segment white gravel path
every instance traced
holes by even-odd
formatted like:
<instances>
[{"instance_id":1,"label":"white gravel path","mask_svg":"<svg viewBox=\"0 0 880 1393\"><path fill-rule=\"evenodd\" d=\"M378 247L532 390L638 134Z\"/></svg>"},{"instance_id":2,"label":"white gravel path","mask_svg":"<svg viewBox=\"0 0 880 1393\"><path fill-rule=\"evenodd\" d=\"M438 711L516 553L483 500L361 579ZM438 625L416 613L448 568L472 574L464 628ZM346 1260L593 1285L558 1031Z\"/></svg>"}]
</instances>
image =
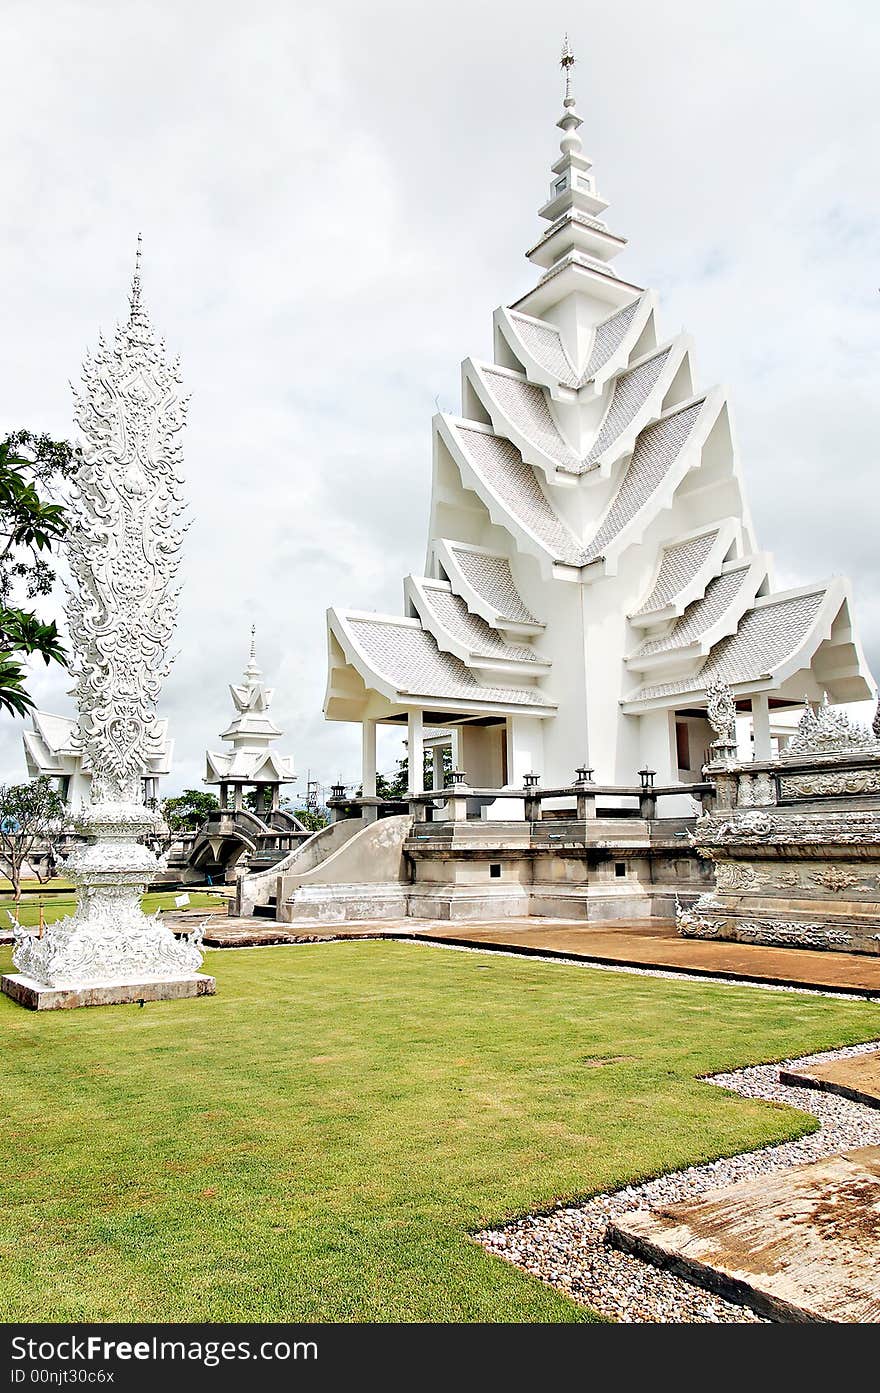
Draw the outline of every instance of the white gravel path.
<instances>
[{"instance_id":1,"label":"white gravel path","mask_svg":"<svg viewBox=\"0 0 880 1393\"><path fill-rule=\"evenodd\" d=\"M880 1110L829 1093L779 1083L778 1071L877 1050L877 1042L815 1054L711 1077L706 1081L750 1097L779 1101L815 1115L822 1122L819 1130L804 1138L673 1173L643 1184L596 1196L584 1206L560 1209L475 1235L483 1246L608 1318L627 1323L754 1323L762 1319L746 1308L731 1303L687 1281L610 1247L603 1241L608 1220L631 1211L695 1196L707 1190L816 1159L853 1147L880 1144Z\"/></svg>"}]
</instances>

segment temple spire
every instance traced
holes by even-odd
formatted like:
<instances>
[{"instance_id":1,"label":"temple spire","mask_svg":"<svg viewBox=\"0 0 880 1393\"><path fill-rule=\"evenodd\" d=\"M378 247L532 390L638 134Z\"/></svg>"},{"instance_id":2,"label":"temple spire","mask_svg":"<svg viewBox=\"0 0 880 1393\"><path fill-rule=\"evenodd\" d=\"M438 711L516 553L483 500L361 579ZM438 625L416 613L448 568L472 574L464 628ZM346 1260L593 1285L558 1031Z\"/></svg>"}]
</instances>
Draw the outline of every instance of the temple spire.
<instances>
[{"instance_id":1,"label":"temple spire","mask_svg":"<svg viewBox=\"0 0 880 1393\"><path fill-rule=\"evenodd\" d=\"M134 318L135 314L141 310L141 268L142 246L142 235L139 231L137 238L135 264L129 296L130 308L130 317Z\"/></svg>"},{"instance_id":2,"label":"temple spire","mask_svg":"<svg viewBox=\"0 0 880 1393\"><path fill-rule=\"evenodd\" d=\"M571 71L575 64L575 57L570 45L568 34L564 34L560 63L565 79L564 105L567 106L574 103L571 94Z\"/></svg>"},{"instance_id":3,"label":"temple spire","mask_svg":"<svg viewBox=\"0 0 880 1393\"><path fill-rule=\"evenodd\" d=\"M250 687L257 685L259 679L262 675L262 671L259 667L256 660L256 652L255 635L256 631L255 624L251 625L251 636L249 652L249 660L244 674L247 685Z\"/></svg>"},{"instance_id":4,"label":"temple spire","mask_svg":"<svg viewBox=\"0 0 880 1393\"><path fill-rule=\"evenodd\" d=\"M598 192L590 158L585 154L579 129L583 123L577 111L571 84L576 58L567 34L563 41L559 63L564 77L563 110L556 124L562 133L559 146L560 153L553 165L549 198L539 210L539 216L550 224L538 242L526 252L527 257L545 270L554 281L553 290L539 296L530 306L533 310L549 302L550 295L559 298L575 287L597 295L598 299L616 303L636 289L606 270L606 265L625 245L625 239L611 232L600 217L608 205ZM557 274L563 267L571 271L563 283Z\"/></svg>"},{"instance_id":5,"label":"temple spire","mask_svg":"<svg viewBox=\"0 0 880 1393\"><path fill-rule=\"evenodd\" d=\"M575 64L575 58L566 32L564 37L560 65L564 74L565 84L563 107L563 114L557 124L563 131L560 148L563 159L567 164L574 157L582 157L582 141L577 132L582 122L575 109L575 100L571 92L571 82L572 70ZM585 162L584 168L589 169L589 162Z\"/></svg>"}]
</instances>

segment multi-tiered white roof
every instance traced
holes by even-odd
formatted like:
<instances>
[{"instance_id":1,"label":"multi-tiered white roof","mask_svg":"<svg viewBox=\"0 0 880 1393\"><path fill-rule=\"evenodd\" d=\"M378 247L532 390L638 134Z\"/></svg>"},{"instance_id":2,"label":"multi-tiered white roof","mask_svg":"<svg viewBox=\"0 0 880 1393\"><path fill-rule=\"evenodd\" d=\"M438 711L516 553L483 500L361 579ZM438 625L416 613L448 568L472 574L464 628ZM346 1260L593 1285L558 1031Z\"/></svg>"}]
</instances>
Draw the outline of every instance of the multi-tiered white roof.
<instances>
[{"instance_id":1,"label":"multi-tiered white roof","mask_svg":"<svg viewBox=\"0 0 880 1393\"><path fill-rule=\"evenodd\" d=\"M644 759L674 776L670 721L676 712L699 718L709 681L722 677L743 705L766 710L824 696L837 703L870 696L870 679L853 629L848 583L840 577L782 593L773 588L770 556L757 549L734 444L727 393L698 385L691 338L662 336L655 294L620 276L612 264L626 243L601 220L606 208L578 133L582 123L567 83L550 198L539 211L548 226L526 256L542 271L537 285L514 304L496 311L494 362L463 361L461 415L438 414L433 423L434 463L427 574L405 579L406 618L337 608L329 612L330 673L325 711L330 719L395 721L419 711L433 724L507 716L507 779L522 761L561 781L585 758L606 779L629 781ZM520 760L515 749L523 712L542 721L540 740L530 733Z\"/></svg>"},{"instance_id":2,"label":"multi-tiered white roof","mask_svg":"<svg viewBox=\"0 0 880 1393\"><path fill-rule=\"evenodd\" d=\"M207 751L206 756L206 784L278 785L295 779L293 757L278 754L271 746L284 734L268 716L275 690L262 683L263 674L256 660L255 641L252 630L251 646L243 683L230 685L229 689L236 714L219 738L231 744L231 749L225 752Z\"/></svg>"}]
</instances>

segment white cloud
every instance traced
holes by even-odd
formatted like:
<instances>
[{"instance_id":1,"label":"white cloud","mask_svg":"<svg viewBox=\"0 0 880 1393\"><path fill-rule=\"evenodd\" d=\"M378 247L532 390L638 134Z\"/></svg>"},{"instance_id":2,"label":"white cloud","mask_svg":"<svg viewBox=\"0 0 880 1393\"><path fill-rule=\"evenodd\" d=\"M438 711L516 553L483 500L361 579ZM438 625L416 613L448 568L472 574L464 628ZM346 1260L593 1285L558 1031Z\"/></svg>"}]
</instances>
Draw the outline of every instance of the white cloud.
<instances>
[{"instance_id":1,"label":"white cloud","mask_svg":"<svg viewBox=\"0 0 880 1393\"><path fill-rule=\"evenodd\" d=\"M703 380L729 382L760 542L776 552L779 580L796 584L838 570L852 575L865 647L880 669L880 603L876 599L878 216L875 83L880 35L868 2L711 5L684 0L671 7L630 0L599 13L550 1L539 15L523 0L429 3L219 3L109 5L97 0L6 4L0 34L6 55L0 150L7 194L0 217L1 426L72 432L68 385L87 346L123 312L136 232L145 234L144 285L155 322L181 357L193 405L184 449L194 522L188 538L177 663L162 702L178 744L174 786L199 783L204 751L228 719L227 682L237 679L255 621L261 662L276 690L276 714L303 775L357 777L358 732L322 720L325 605L399 609L402 574L423 564L434 396L456 401L460 358L489 352L491 311L531 284L522 252L533 240L559 132L557 48L566 27L582 57L575 88L612 226L631 238L624 265L638 281L660 287L665 328L694 332ZM20 722L0 719L0 774L21 775ZM39 668L32 685L41 705L64 710L64 675ZM381 758L391 768L398 738L392 734Z\"/></svg>"}]
</instances>

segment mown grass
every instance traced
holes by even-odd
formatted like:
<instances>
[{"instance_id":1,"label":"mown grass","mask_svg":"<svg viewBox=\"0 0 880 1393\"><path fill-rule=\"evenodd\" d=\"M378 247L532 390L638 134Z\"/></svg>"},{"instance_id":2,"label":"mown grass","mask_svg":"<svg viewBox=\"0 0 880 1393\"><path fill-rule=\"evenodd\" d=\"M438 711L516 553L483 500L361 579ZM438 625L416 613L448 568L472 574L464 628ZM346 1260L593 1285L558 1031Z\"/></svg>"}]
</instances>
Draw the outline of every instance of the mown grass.
<instances>
[{"instance_id":1,"label":"mown grass","mask_svg":"<svg viewBox=\"0 0 880 1393\"><path fill-rule=\"evenodd\" d=\"M699 1074L880 1037L880 1011L872 1004L584 970L571 966L403 944L365 942L211 953L205 965L219 980L215 998L36 1015L0 998L5 1122L0 1137L0 1315L8 1320L572 1321L590 1318L566 1298L485 1253L467 1235L489 1222L811 1130L813 1119L787 1108L734 1096L699 1081Z\"/></svg>"},{"instance_id":2,"label":"mown grass","mask_svg":"<svg viewBox=\"0 0 880 1393\"><path fill-rule=\"evenodd\" d=\"M36 927L39 923L40 904L41 898L43 905L43 922L47 925L59 919L73 914L76 907L76 892L72 888L69 894L53 892L44 896L31 894L20 900L17 916L13 895L0 895L0 932L9 932L11 925L10 915L15 916L22 927ZM152 914L159 908L166 910L176 910L175 898L182 893L189 893L189 905L185 908L198 909L212 909L219 914L226 913L226 900L223 895L206 892L163 891L146 893L142 898L142 907L146 913Z\"/></svg>"}]
</instances>

